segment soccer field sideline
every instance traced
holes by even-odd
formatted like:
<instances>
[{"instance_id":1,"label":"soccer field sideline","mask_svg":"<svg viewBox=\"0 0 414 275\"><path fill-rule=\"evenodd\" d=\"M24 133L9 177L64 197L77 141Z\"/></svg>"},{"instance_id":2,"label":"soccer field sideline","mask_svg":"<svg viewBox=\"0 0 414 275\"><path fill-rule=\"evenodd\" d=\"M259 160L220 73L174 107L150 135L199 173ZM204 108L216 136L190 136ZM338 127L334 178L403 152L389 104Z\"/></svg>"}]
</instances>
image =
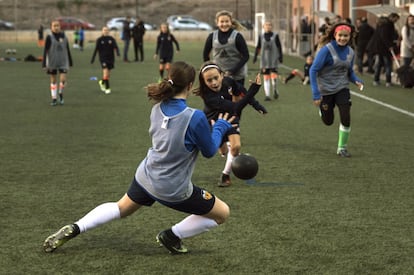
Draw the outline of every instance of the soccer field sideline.
<instances>
[{"instance_id":1,"label":"soccer field sideline","mask_svg":"<svg viewBox=\"0 0 414 275\"><path fill-rule=\"evenodd\" d=\"M375 99L364 95L362 94L351 90L351 94L360 98L382 106L398 112L409 116L413 118L414 118L414 113L411 112L384 102ZM280 66L287 70L292 70L294 69L290 67L282 64Z\"/></svg>"}]
</instances>

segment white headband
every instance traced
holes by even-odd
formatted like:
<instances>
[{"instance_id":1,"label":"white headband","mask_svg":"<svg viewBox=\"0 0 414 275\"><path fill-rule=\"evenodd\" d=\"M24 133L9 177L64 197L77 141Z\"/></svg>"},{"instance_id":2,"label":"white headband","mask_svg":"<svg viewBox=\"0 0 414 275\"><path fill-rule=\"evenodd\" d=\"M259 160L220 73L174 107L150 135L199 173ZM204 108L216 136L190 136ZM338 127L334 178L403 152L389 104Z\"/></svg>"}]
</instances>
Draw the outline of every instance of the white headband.
<instances>
[{"instance_id":1,"label":"white headband","mask_svg":"<svg viewBox=\"0 0 414 275\"><path fill-rule=\"evenodd\" d=\"M216 68L217 70L221 71L219 67L217 65L211 64L206 66L201 70L201 73L203 73L208 69L212 68Z\"/></svg>"}]
</instances>

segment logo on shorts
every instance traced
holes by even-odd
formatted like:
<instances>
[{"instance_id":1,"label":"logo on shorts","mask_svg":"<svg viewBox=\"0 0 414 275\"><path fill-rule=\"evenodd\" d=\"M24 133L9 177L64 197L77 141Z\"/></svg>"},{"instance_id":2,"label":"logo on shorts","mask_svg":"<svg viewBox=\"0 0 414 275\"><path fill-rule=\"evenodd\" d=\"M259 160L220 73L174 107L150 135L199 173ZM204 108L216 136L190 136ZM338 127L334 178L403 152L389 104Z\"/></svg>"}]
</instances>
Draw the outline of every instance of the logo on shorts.
<instances>
[{"instance_id":1,"label":"logo on shorts","mask_svg":"<svg viewBox=\"0 0 414 275\"><path fill-rule=\"evenodd\" d=\"M202 195L205 200L209 200L212 199L213 196L208 191L202 190Z\"/></svg>"},{"instance_id":2,"label":"logo on shorts","mask_svg":"<svg viewBox=\"0 0 414 275\"><path fill-rule=\"evenodd\" d=\"M327 111L329 107L328 104L322 104L321 107L324 111Z\"/></svg>"}]
</instances>

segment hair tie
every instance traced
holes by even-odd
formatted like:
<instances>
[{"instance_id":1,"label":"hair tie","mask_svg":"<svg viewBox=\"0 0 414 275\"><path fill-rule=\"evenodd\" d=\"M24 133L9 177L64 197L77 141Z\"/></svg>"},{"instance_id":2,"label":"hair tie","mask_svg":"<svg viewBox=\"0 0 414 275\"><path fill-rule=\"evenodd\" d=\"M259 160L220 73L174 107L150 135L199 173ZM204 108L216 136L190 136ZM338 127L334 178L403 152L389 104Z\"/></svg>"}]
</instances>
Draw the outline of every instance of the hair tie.
<instances>
[{"instance_id":1,"label":"hair tie","mask_svg":"<svg viewBox=\"0 0 414 275\"><path fill-rule=\"evenodd\" d=\"M351 32L351 28L349 26L345 25L340 25L335 28L335 33L339 32L340 31L344 31L342 30L349 32Z\"/></svg>"},{"instance_id":2,"label":"hair tie","mask_svg":"<svg viewBox=\"0 0 414 275\"><path fill-rule=\"evenodd\" d=\"M207 69L214 68L220 71L221 71L219 67L217 65L211 64L209 65L208 65L203 68L202 67L201 73L204 73Z\"/></svg>"},{"instance_id":3,"label":"hair tie","mask_svg":"<svg viewBox=\"0 0 414 275\"><path fill-rule=\"evenodd\" d=\"M174 83L170 78L168 81L171 85L172 87L174 84Z\"/></svg>"}]
</instances>

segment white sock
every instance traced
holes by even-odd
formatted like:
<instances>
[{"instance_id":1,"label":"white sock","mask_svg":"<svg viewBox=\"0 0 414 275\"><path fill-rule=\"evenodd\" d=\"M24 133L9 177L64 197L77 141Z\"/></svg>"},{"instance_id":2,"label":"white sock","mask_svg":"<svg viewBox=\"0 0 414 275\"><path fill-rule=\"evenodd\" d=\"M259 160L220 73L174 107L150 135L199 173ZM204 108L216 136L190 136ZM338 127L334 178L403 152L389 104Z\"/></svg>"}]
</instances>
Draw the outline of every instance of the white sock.
<instances>
[{"instance_id":1,"label":"white sock","mask_svg":"<svg viewBox=\"0 0 414 275\"><path fill-rule=\"evenodd\" d=\"M224 169L222 173L227 174L225 175L230 175L231 173L231 165L234 158L232 154L231 155L230 145L228 142L228 148L227 157Z\"/></svg>"},{"instance_id":2,"label":"white sock","mask_svg":"<svg viewBox=\"0 0 414 275\"><path fill-rule=\"evenodd\" d=\"M55 83L51 83L50 87L51 95L52 99L56 99L57 97L57 84Z\"/></svg>"},{"instance_id":3,"label":"white sock","mask_svg":"<svg viewBox=\"0 0 414 275\"><path fill-rule=\"evenodd\" d=\"M198 215L190 215L183 220L172 227L173 232L178 238L182 239L194 236L208 231L212 228L213 228L219 225L214 221L216 220L211 219Z\"/></svg>"},{"instance_id":4,"label":"white sock","mask_svg":"<svg viewBox=\"0 0 414 275\"><path fill-rule=\"evenodd\" d=\"M264 79L264 87L265 95L268 97L270 97L270 90L271 86L270 79L266 79L265 81Z\"/></svg>"},{"instance_id":5,"label":"white sock","mask_svg":"<svg viewBox=\"0 0 414 275\"><path fill-rule=\"evenodd\" d=\"M116 202L111 202L109 203L104 203L96 207L75 223L79 226L80 232L84 232L88 230L92 229L98 226L116 219L120 219L120 211L118 206Z\"/></svg>"},{"instance_id":6,"label":"white sock","mask_svg":"<svg viewBox=\"0 0 414 275\"><path fill-rule=\"evenodd\" d=\"M59 87L59 91L58 89L60 95L61 94L64 92L65 84L66 83L60 82Z\"/></svg>"}]
</instances>

